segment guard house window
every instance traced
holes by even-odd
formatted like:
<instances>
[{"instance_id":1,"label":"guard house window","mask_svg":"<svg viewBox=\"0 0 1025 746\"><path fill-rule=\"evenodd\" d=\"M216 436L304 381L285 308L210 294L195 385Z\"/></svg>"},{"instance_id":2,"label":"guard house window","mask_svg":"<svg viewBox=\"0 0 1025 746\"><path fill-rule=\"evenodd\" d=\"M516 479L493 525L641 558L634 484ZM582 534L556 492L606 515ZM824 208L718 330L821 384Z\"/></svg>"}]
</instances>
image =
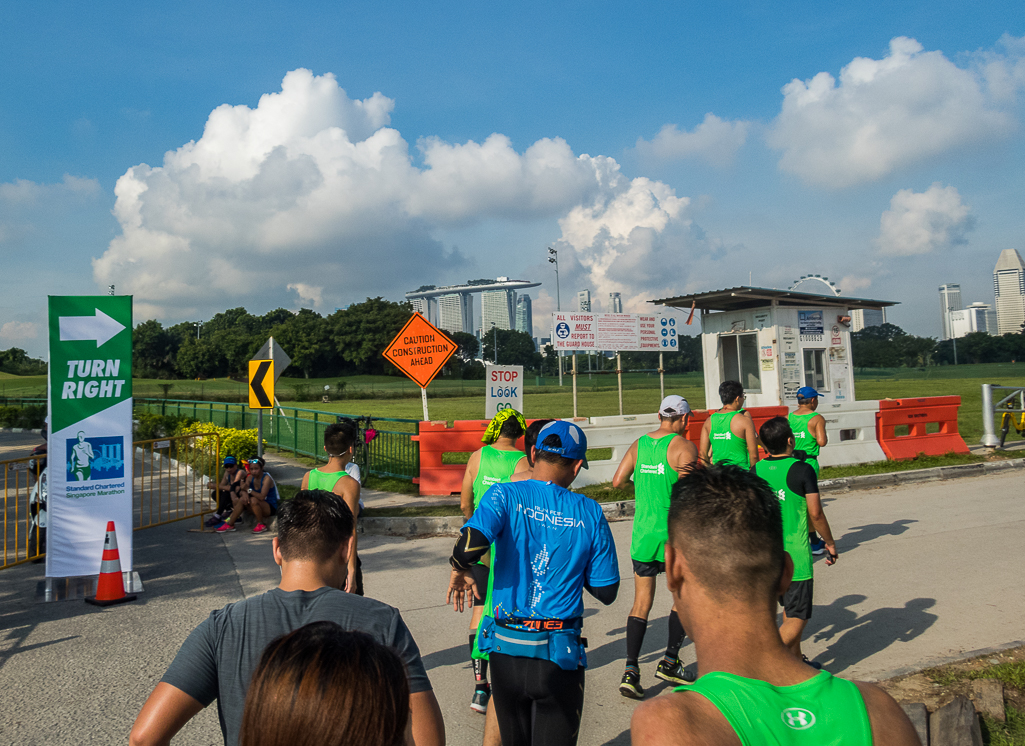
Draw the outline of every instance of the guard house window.
<instances>
[{"instance_id":1,"label":"guard house window","mask_svg":"<svg viewBox=\"0 0 1025 746\"><path fill-rule=\"evenodd\" d=\"M720 336L721 354L724 380L735 380L741 382L746 392L761 393L760 365L758 351L757 334L732 334Z\"/></svg>"},{"instance_id":2,"label":"guard house window","mask_svg":"<svg viewBox=\"0 0 1025 746\"><path fill-rule=\"evenodd\" d=\"M818 390L828 390L828 387L825 374L825 350L821 349L806 349L803 351L804 363L804 384Z\"/></svg>"}]
</instances>

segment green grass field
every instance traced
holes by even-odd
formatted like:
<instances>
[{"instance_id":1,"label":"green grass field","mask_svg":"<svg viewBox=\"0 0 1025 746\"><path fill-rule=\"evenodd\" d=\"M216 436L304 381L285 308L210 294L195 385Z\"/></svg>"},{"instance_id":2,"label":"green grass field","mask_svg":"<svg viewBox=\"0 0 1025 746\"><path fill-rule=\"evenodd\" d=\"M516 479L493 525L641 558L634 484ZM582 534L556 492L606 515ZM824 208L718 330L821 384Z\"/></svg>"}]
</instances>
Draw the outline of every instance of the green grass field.
<instances>
[{"instance_id":1,"label":"green grass field","mask_svg":"<svg viewBox=\"0 0 1025 746\"><path fill-rule=\"evenodd\" d=\"M856 396L860 400L950 395L962 396L959 423L960 432L970 445L981 440L981 383L1025 386L1025 362L1017 363L931 367L923 369L890 369L857 371L855 378ZM389 376L357 376L345 378L305 379L279 378L277 392L283 406L349 414L368 414L380 417L419 419L423 417L418 388L407 379ZM484 419L483 381L454 381L443 379L433 382L428 389L429 414L432 420ZM246 385L232 380L168 381L137 379L133 381L135 397L163 398L162 384L172 383L167 395L171 399L197 399L209 396L237 396L241 401ZM570 379L560 389L555 378L549 376L541 387L529 379L524 389L526 414L531 418L566 417L573 415ZM601 416L618 414L618 399L615 375L587 376L586 372L578 378L578 416ZM624 375L623 414L654 412L659 402L658 375L636 372ZM0 375L0 397L44 397L46 389L46 376L18 377L7 374ZM666 391L685 396L695 409L706 407L701 373L666 377ZM322 394L324 385L331 386L331 403L294 401L293 385L308 385L315 394ZM347 392L369 392L377 396L409 397L387 398L336 399L336 385L344 380ZM1007 442L1021 440L1012 430Z\"/></svg>"}]
</instances>

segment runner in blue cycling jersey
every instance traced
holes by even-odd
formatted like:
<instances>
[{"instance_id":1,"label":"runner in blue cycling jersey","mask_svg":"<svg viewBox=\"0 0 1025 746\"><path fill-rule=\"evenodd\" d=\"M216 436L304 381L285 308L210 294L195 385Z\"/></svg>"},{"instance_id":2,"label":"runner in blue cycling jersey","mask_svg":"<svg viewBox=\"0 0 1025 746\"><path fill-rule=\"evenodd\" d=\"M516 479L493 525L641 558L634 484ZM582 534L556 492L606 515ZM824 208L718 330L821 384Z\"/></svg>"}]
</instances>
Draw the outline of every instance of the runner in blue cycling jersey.
<instances>
[{"instance_id":1,"label":"runner in blue cycling jersey","mask_svg":"<svg viewBox=\"0 0 1025 746\"><path fill-rule=\"evenodd\" d=\"M447 599L460 612L473 595L481 595L485 590L476 587L470 567L492 545L492 615L483 617L478 633L478 647L491 655L492 697L504 746L572 746L577 743L583 703L586 640L580 637L585 589L606 606L615 600L619 586L619 569L613 537L599 504L567 489L581 468L586 466L586 438L579 426L563 421L552 422L540 431L534 451L534 478L520 482L495 484L485 493L473 516L464 527L450 559L453 569Z\"/></svg>"}]
</instances>

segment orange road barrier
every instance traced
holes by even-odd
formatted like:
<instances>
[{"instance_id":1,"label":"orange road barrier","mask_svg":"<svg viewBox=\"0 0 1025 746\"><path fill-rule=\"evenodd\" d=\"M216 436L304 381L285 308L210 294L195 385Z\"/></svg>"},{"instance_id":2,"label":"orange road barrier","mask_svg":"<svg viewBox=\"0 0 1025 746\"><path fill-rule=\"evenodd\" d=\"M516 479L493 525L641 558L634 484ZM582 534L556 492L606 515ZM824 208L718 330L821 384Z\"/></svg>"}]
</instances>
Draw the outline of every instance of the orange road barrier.
<instances>
[{"instance_id":1,"label":"orange road barrier","mask_svg":"<svg viewBox=\"0 0 1025 746\"><path fill-rule=\"evenodd\" d=\"M120 562L114 521L108 521L100 570L97 585L96 596L84 599L88 603L103 607L136 600L137 596L133 594L126 594L123 579Z\"/></svg>"},{"instance_id":2,"label":"orange road barrier","mask_svg":"<svg viewBox=\"0 0 1025 746\"><path fill-rule=\"evenodd\" d=\"M880 400L877 418L877 439L887 458L895 460L913 458L919 454L932 455L943 455L951 452L965 454L970 452L958 430L958 410L961 403L961 396L940 396L922 398L887 400Z\"/></svg>"},{"instance_id":3,"label":"orange road barrier","mask_svg":"<svg viewBox=\"0 0 1025 746\"><path fill-rule=\"evenodd\" d=\"M484 445L481 439L490 421L486 420L468 421L455 421L450 429L445 421L420 422L418 434L410 439L419 444L419 457L420 467L419 476L411 481L419 486L420 495L447 495L460 493L466 467L465 463L443 464L443 453L471 453L478 450ZM522 437L517 444L522 448Z\"/></svg>"}]
</instances>

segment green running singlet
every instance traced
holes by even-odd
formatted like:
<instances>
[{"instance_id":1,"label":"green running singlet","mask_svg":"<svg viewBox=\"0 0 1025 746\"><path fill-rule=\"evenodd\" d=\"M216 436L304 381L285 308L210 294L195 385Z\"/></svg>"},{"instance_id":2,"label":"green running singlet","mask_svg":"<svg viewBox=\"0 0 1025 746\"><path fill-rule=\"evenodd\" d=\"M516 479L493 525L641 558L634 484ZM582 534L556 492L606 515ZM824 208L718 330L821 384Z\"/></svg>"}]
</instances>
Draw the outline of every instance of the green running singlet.
<instances>
[{"instance_id":1,"label":"green running singlet","mask_svg":"<svg viewBox=\"0 0 1025 746\"><path fill-rule=\"evenodd\" d=\"M513 473L517 464L525 456L522 451L508 451L500 450L490 445L482 447L478 473L473 483L474 509L478 506L481 499L487 490L493 485L507 480Z\"/></svg>"},{"instance_id":2,"label":"green running singlet","mask_svg":"<svg viewBox=\"0 0 1025 746\"><path fill-rule=\"evenodd\" d=\"M322 472L318 469L313 469L309 474L308 489L317 489L332 492L339 479L347 476L352 477L343 470L338 472Z\"/></svg>"},{"instance_id":3,"label":"green running singlet","mask_svg":"<svg viewBox=\"0 0 1025 746\"><path fill-rule=\"evenodd\" d=\"M710 415L710 442L713 464L726 463L738 466L746 470L751 466L746 440L735 435L730 428L733 418L745 410L740 410L733 412L715 412Z\"/></svg>"},{"instance_id":4,"label":"green running singlet","mask_svg":"<svg viewBox=\"0 0 1025 746\"><path fill-rule=\"evenodd\" d=\"M654 438L646 434L638 440L636 463L634 470L635 500L635 512L630 553L632 559L642 562L664 561L664 546L668 537L668 513L671 489L679 477L675 469L670 466L667 459L668 447L674 436L670 435Z\"/></svg>"},{"instance_id":5,"label":"green running singlet","mask_svg":"<svg viewBox=\"0 0 1025 746\"><path fill-rule=\"evenodd\" d=\"M709 672L692 684L675 688L675 692L696 692L709 700L727 720L744 746L778 744L782 746L833 744L840 746L870 746L873 742L870 720L863 698L854 683L821 671L815 676L799 684L778 688L766 682L722 672Z\"/></svg>"},{"instance_id":6,"label":"green running singlet","mask_svg":"<svg viewBox=\"0 0 1025 746\"><path fill-rule=\"evenodd\" d=\"M805 415L799 415L795 413L788 414L788 418L795 440L795 450L803 451L807 456L805 462L812 466L818 477L820 469L817 457L820 452L820 447L809 429L809 422L819 413L813 412Z\"/></svg>"},{"instance_id":7,"label":"green running singlet","mask_svg":"<svg viewBox=\"0 0 1025 746\"><path fill-rule=\"evenodd\" d=\"M791 557L794 564L793 581L809 580L813 577L811 548L808 540L809 524L806 498L791 491L787 484L787 476L792 466L801 462L797 459L789 457L786 458L769 458L759 461L755 466L755 474L767 482L780 503L782 518L785 550Z\"/></svg>"}]
</instances>

